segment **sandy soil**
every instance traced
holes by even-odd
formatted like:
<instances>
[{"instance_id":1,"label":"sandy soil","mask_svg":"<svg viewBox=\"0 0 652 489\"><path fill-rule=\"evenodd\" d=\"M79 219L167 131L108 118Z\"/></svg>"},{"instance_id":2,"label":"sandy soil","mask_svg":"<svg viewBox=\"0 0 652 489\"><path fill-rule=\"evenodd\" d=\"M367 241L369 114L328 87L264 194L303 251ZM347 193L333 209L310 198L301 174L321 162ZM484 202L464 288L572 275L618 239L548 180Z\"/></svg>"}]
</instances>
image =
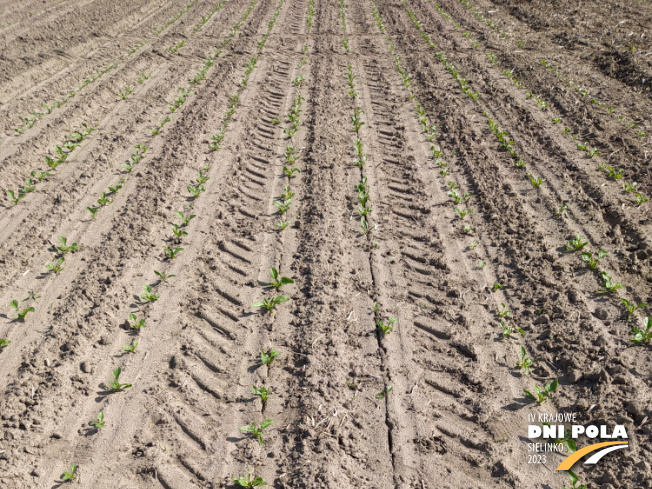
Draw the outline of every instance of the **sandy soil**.
<instances>
[{"instance_id":1,"label":"sandy soil","mask_svg":"<svg viewBox=\"0 0 652 489\"><path fill-rule=\"evenodd\" d=\"M115 0L0 1L0 305L0 374L0 489L71 487L176 489L234 487L232 478L250 474L277 488L560 488L571 485L566 473L554 470L567 454L547 453L546 463L528 463L528 414L576 412L579 424L625 425L630 447L611 453L594 466L577 463L573 469L589 488L652 488L651 423L652 341L640 346L630 341L652 311L645 305L629 317L621 298L640 304L652 300L652 176L650 172L652 125L652 5L638 0L528 2L472 0ZM540 405L523 392L558 378L558 390ZM272 419L261 443L238 428ZM276 291L269 284L271 267L293 280ZM288 297L269 314L251 304L280 296ZM529 376L516 365L521 346L534 362ZM592 271L580 252L608 251ZM128 387L116 393L109 384L117 367ZM623 286L603 295L603 271ZM579 235L587 243L581 251L569 251L566 245ZM272 349L279 354L268 368L260 356ZM61 479L74 463L77 467L72 483ZM269 390L266 404L251 388ZM103 412L104 427L90 425ZM578 447L596 442L581 436Z\"/></svg>"}]
</instances>

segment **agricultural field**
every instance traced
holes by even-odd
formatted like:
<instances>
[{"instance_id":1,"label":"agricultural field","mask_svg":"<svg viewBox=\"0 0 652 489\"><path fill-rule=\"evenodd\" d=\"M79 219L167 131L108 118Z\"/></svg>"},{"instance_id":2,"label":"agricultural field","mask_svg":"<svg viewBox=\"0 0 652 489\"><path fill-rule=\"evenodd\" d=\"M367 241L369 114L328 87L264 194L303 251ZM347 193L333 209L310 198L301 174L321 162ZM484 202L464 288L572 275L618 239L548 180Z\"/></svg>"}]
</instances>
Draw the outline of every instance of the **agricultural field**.
<instances>
[{"instance_id":1,"label":"agricultural field","mask_svg":"<svg viewBox=\"0 0 652 489\"><path fill-rule=\"evenodd\" d=\"M186 489L231 487L452 489L525 488L652 488L652 39L652 3L646 0L537 0L0 0L0 488ZM574 451L609 438L621 426L628 442L592 465L577 461L569 471L556 469ZM562 431L550 440L532 437L529 428L559 421L538 416L560 414L576 417L572 425L608 427L596 438ZM561 451L532 451L533 443L552 444Z\"/></svg>"}]
</instances>

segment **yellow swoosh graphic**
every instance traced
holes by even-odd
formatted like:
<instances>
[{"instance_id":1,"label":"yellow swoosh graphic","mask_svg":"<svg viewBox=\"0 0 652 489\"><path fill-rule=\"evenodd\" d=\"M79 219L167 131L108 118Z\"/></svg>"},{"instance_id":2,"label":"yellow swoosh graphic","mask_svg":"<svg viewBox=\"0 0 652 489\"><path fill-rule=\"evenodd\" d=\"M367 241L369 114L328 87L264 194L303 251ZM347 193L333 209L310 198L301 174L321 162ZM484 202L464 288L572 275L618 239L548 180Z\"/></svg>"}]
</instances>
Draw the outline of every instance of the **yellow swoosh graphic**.
<instances>
[{"instance_id":1,"label":"yellow swoosh graphic","mask_svg":"<svg viewBox=\"0 0 652 489\"><path fill-rule=\"evenodd\" d=\"M581 458L587 454L605 447L616 445L626 445L629 443L625 441L619 441L615 442L606 442L598 443L591 445L585 447L575 452L569 456L558 466L556 470L570 470L573 465Z\"/></svg>"}]
</instances>

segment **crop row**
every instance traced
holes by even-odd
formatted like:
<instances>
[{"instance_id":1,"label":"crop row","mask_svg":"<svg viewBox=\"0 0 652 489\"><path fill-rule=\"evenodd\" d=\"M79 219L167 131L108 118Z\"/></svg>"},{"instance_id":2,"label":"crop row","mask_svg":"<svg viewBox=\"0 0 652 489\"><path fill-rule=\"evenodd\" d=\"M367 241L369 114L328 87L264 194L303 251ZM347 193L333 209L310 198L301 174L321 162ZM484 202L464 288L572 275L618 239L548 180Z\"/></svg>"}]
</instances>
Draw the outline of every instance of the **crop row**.
<instances>
[{"instance_id":1,"label":"crop row","mask_svg":"<svg viewBox=\"0 0 652 489\"><path fill-rule=\"evenodd\" d=\"M514 70L505 68L500 72L519 88L525 90L526 98L534 100L541 110L545 110L551 107L550 103L528 91L522 81L514 75ZM588 97L589 90L572 82L557 69L543 58L540 64L553 73L564 82L568 82L570 87L574 88L583 97ZM630 129L634 130L636 135L641 138L646 138L645 132L635 129L641 124L637 122L626 122L624 117L615 113L613 107L606 108L608 115L613 115L620 122ZM598 169L604 170L608 178L615 181L622 179L624 175L622 169L617 170L601 162ZM637 184L635 182L629 185L625 185L626 192L633 192L635 205L640 206L650 199L643 194L636 191ZM595 148L590 148L586 142L580 142L576 143L578 150L586 152L587 157L592 158L601 153ZM459 30L461 26L453 20L449 13L444 10L435 0L430 0L440 14ZM408 13L424 38L425 33L421 24L410 10ZM589 107L596 105L602 108L607 104L600 102L597 97L591 97ZM497 56L493 53L487 53L488 59L496 66L499 62ZM480 44L474 40L465 31L465 35L475 47L479 48ZM514 166L521 167L526 164L516 156ZM552 117L552 121L555 125L562 121L562 117ZM571 130L565 127L562 134L568 134ZM514 153L513 148L504 148ZM575 140L577 136L573 135L571 139ZM602 146L607 147L602 141ZM434 48L432 42L430 47Z\"/></svg>"},{"instance_id":2,"label":"crop row","mask_svg":"<svg viewBox=\"0 0 652 489\"><path fill-rule=\"evenodd\" d=\"M189 82L190 87L182 87L178 88L179 96L174 99L172 103L165 105L171 114L172 114L186 102L188 97L194 93L193 88L201 84L209 70L214 65L215 59L222 53L222 49L214 51L213 56L208 56L203 66ZM222 47L230 42L249 15L256 2L255 0L250 3L248 8L242 18L231 30L228 37L222 41ZM140 162L143 158L143 154L138 151L140 147L146 147L143 144L136 145L136 150L128 160L122 166L127 173L131 173L136 163ZM152 136L158 135L161 129L172 119L168 116L159 121L158 125L149 129ZM62 160L61 149L57 146L57 151L59 158L54 160L48 156L45 157L46 162L53 170ZM31 171L32 179L37 175L40 181L44 180L49 174L49 172L35 171ZM98 201L100 208L110 203L105 192L103 193ZM127 99L128 95L133 92L133 88L127 86L124 93L119 94L121 99ZM141 74L137 81L141 84L144 83L150 76L151 72ZM88 207L89 211L95 220L99 208ZM126 182L122 177L120 183L112 186L116 188ZM109 188L109 192L115 195L117 192ZM34 190L29 184L25 188ZM223 0L219 5L223 5L227 0ZM21 199L26 194L23 193Z\"/></svg>"},{"instance_id":3,"label":"crop row","mask_svg":"<svg viewBox=\"0 0 652 489\"><path fill-rule=\"evenodd\" d=\"M422 118L428 117L410 88L409 81L412 77L400 66L400 57L395 53L393 43L388 35L381 16L375 5L374 0L370 0L374 16L379 29L385 36L388 51L393 55L398 72L404 80L404 84L409 93L409 98L415 101L417 109L417 117ZM512 338L513 333L519 333L524 337L526 333L522 328L509 324L512 319L512 313L502 301L495 312L500 321L502 338L507 339ZM533 389L523 388L524 395L539 404L546 402L557 390L559 385L557 379L553 379L541 386L535 385ZM518 360L515 367L523 370L525 376L530 375L530 369L536 362L529 357L525 348L520 345ZM458 183L448 179L446 184L449 189L448 194L456 204L465 198L457 192ZM496 282L490 290L497 292L504 288L503 284ZM637 331L635 339L644 340L645 330ZM444 171L440 172L442 177L449 178L450 173L447 164ZM570 480L577 480L576 475L569 472ZM477 241L470 246L474 249L477 245ZM483 269L486 263L482 262L479 267ZM463 219L463 215L458 212L458 216ZM443 166L441 160L439 159L439 166ZM470 231L465 227L465 232ZM646 324L652 320L646 320ZM456 213L459 208L455 207ZM468 193L469 197L473 194Z\"/></svg>"},{"instance_id":4,"label":"crop row","mask_svg":"<svg viewBox=\"0 0 652 489\"><path fill-rule=\"evenodd\" d=\"M72 90L67 91L68 96L61 100L57 100L42 103L40 107L45 108L47 111L42 113L37 111L30 113L35 118L23 117L22 120L24 125L13 129L17 134L22 135L24 131L31 128L46 115L50 114L57 109L60 108L87 86L95 82L112 69L127 59L125 58L119 58L111 63L104 69L97 71L95 76L91 76L85 79ZM190 9L198 0L194 0L159 28L154 31L154 35L158 36L162 31L166 29ZM146 38L128 51L127 56L135 53L148 42ZM223 0L219 5L213 8L208 17L208 19L228 0Z\"/></svg>"},{"instance_id":5,"label":"crop row","mask_svg":"<svg viewBox=\"0 0 652 489\"><path fill-rule=\"evenodd\" d=\"M502 149L506 151L513 160L515 168L525 168L527 163L518 153L515 141L507 131L501 130L488 113L488 107L482 113L497 139L501 144ZM447 59L446 53L440 49L434 53L434 58L440 61L459 84L463 92L472 99L477 101L481 98L478 93L472 90L468 84L468 80L462 77L459 70ZM407 1L403 0L402 3L414 26L431 49L437 49L437 44L433 42L420 21L416 17L415 13L408 8ZM609 179L616 180L623 178L623 172L609 167L603 162L598 168L605 170ZM648 197L637 191L635 182L630 188L634 195L634 203L639 206L648 201ZM533 188L539 188L544 181L541 177L525 173L525 177L529 180ZM585 152L589 158L599 154L597 150L591 148L584 144L578 143L578 149ZM543 111L550 105L538 98L537 103ZM480 101L485 105L484 101Z\"/></svg>"},{"instance_id":6,"label":"crop row","mask_svg":"<svg viewBox=\"0 0 652 489\"><path fill-rule=\"evenodd\" d=\"M45 267L56 275L63 269L65 257L68 253L74 253L80 250L81 246L76 243L68 245L65 237L60 236L54 263L49 264ZM246 87L248 78L254 68L280 12L281 1L269 23L267 32L258 43L259 52L245 65L245 73L238 87L241 91ZM156 288L176 275L166 272L161 272L154 270L158 278L158 283L153 285L147 284L143 287L143 292L140 296L142 307L155 302L161 297ZM181 211L176 214L181 220L180 225L173 225L174 242L180 244L183 237L187 235L187 227L195 215ZM193 200L199 197L209 177L204 173L209 171L211 167L205 166L198 173L197 182L188 186ZM121 383L120 378L122 368L118 367L112 371L113 379L104 385L107 391L117 392L130 388L131 384ZM136 150L127 165L122 165L128 173L142 159L148 148L143 145L137 145ZM146 318L132 313L129 317L129 326L131 330L137 333L146 326ZM104 193L99 200L100 208L112 202L111 196L116 195L122 184L109 187L111 194ZM32 306L22 308L17 301L12 301L11 307L17 310L20 320L24 320L28 314L36 309ZM174 245L170 247L164 246L163 249L168 263L184 249ZM235 34L236 30L243 25L257 1L252 0L251 4L230 35L231 39ZM105 425L104 415L103 411L98 414L97 419L89 424L99 429ZM128 345L121 347L125 352L138 353L138 341L134 340ZM74 463L70 470L65 472L62 481L74 480L77 467ZM26 301L32 300L36 302L41 296L31 291ZM0 339L0 348L4 348L12 342L6 339ZM94 211L89 208L94 218L98 208ZM229 97L233 104L233 97ZM125 179L120 179L123 184Z\"/></svg>"},{"instance_id":7,"label":"crop row","mask_svg":"<svg viewBox=\"0 0 652 489\"><path fill-rule=\"evenodd\" d=\"M652 338L652 317L646 317L643 321L643 328L636 325L631 328L632 337L629 341L635 345L647 344ZM558 388L558 380L552 380L542 387L536 386L532 390L524 389L525 395L540 404L548 399ZM507 318L511 318L512 314L502 302L501 307L496 310L496 314L501 320L502 336L509 339L513 333L517 332L524 336L525 332L522 328L511 326L505 322ZM623 284L615 281L606 271L602 271L600 275L602 284L597 293L602 295L613 296L617 290L624 288ZM647 307L647 303L621 298L617 298L625 307L628 322L633 320L635 314L639 309ZM519 350L519 361L515 364L524 371L525 375L529 375L530 367L535 363L533 359L528 357L525 348L521 346ZM601 249L598 253L584 252L581 257L593 271L600 260L608 253ZM572 250L580 250L589 243L579 236L568 242L567 249ZM403 77L405 87L409 89L410 74L399 68L399 58L396 63L399 73ZM385 33L381 17L371 0L375 16L380 30ZM504 286L496 282L492 288L493 291L501 290ZM389 50L393 53L393 45L390 39L386 37ZM577 482L577 476L569 471L571 481ZM493 129L497 136L502 132L494 125ZM457 201L452 191L448 194ZM482 268L487 264L483 262L478 265ZM533 187L541 183L532 181ZM448 186L455 185L449 181ZM411 99L414 94L410 93Z\"/></svg>"}]
</instances>

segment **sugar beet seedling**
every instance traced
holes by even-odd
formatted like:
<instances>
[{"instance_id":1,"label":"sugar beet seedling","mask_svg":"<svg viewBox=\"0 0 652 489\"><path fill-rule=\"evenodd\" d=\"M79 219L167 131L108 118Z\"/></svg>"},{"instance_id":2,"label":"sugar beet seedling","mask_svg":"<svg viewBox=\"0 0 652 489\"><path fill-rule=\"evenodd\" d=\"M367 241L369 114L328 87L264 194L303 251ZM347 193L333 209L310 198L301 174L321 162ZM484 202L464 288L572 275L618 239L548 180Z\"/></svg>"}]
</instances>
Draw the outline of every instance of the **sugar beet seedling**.
<instances>
[{"instance_id":1,"label":"sugar beet seedling","mask_svg":"<svg viewBox=\"0 0 652 489\"><path fill-rule=\"evenodd\" d=\"M274 288L278 292L283 285L293 284L295 282L288 277L279 277L279 271L274 268L270 268L270 273L273 280L267 284Z\"/></svg>"},{"instance_id":2,"label":"sugar beet seedling","mask_svg":"<svg viewBox=\"0 0 652 489\"><path fill-rule=\"evenodd\" d=\"M24 321L26 317L29 312L35 312L35 308L31 306L23 309L22 310L19 306L19 302L16 300L14 300L10 302L10 307L11 307L16 310L17 314L17 319Z\"/></svg>"},{"instance_id":3,"label":"sugar beet seedling","mask_svg":"<svg viewBox=\"0 0 652 489\"><path fill-rule=\"evenodd\" d=\"M117 367L112 373L114 379L108 383L110 384L105 384L105 388L115 392L119 392L125 389L132 387L132 384L124 384L119 382L119 378L122 372L121 367Z\"/></svg>"},{"instance_id":4,"label":"sugar beet seedling","mask_svg":"<svg viewBox=\"0 0 652 489\"><path fill-rule=\"evenodd\" d=\"M258 441L261 446L263 445L263 436L262 438L263 431L273 423L273 419L268 419L263 421L258 427L255 422L250 425L244 426L239 429L240 432L249 433L256 437Z\"/></svg>"}]
</instances>

